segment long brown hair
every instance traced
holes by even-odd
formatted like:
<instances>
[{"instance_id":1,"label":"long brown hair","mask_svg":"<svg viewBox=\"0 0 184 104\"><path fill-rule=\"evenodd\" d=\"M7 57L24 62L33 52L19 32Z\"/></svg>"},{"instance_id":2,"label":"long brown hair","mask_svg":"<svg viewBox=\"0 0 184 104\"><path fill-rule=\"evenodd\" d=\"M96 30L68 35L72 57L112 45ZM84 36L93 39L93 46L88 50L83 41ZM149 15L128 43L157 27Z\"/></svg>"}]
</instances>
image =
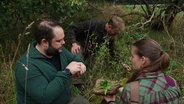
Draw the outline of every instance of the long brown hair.
<instances>
[{"instance_id":1,"label":"long brown hair","mask_svg":"<svg viewBox=\"0 0 184 104\"><path fill-rule=\"evenodd\" d=\"M137 52L136 54L140 57L144 56L148 58L150 60L151 64L147 66L142 68L142 70L134 73L132 77L128 82L134 81L141 73L152 72L154 72L166 69L166 67L167 69L170 63L170 58L168 54L162 50L161 46L154 40L152 39L142 39L132 44L137 48Z\"/></svg>"}]
</instances>

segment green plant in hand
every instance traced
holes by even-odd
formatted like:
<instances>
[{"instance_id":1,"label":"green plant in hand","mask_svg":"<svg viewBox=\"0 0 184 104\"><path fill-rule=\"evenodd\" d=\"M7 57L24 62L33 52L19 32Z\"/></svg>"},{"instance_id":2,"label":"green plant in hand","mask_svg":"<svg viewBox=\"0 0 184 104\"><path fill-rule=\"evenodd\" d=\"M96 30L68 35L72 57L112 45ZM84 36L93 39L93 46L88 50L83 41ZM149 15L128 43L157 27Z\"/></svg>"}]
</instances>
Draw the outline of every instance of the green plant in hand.
<instances>
[{"instance_id":1,"label":"green plant in hand","mask_svg":"<svg viewBox=\"0 0 184 104\"><path fill-rule=\"evenodd\" d=\"M103 89L105 95L106 95L108 91L112 89L115 85L115 83L114 83L109 80L105 80L100 83L100 86L98 86L99 89Z\"/></svg>"}]
</instances>

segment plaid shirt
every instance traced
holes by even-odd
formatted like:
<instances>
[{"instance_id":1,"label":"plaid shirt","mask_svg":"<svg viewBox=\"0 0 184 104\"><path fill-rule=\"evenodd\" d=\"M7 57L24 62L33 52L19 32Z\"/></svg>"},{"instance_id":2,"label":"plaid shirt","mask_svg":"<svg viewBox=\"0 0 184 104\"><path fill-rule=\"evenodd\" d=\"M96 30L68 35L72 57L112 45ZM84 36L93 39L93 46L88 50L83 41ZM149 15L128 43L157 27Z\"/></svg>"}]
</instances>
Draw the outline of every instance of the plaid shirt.
<instances>
[{"instance_id":1,"label":"plaid shirt","mask_svg":"<svg viewBox=\"0 0 184 104\"><path fill-rule=\"evenodd\" d=\"M154 72L144 73L139 76L136 80L140 81L139 82L139 104L179 104L179 99L181 95L181 93L177 84L176 81L172 78L168 76L163 74L163 73L159 71L160 72ZM123 92L122 93L121 100L121 104L129 104L130 102L130 85L128 82L124 88Z\"/></svg>"}]
</instances>

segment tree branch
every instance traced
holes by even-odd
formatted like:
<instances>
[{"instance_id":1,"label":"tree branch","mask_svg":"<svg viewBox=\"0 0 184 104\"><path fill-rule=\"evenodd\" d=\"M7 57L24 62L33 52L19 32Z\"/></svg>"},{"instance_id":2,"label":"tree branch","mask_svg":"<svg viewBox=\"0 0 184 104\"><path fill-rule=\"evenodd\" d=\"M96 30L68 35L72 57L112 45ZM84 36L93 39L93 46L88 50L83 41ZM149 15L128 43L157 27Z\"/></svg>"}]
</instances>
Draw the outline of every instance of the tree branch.
<instances>
[{"instance_id":1,"label":"tree branch","mask_svg":"<svg viewBox=\"0 0 184 104\"><path fill-rule=\"evenodd\" d=\"M153 18L155 14L155 11L154 11L149 19L148 21L147 19L147 21L143 23L141 22L134 25L132 26L136 26L141 25L140 28L143 29L144 29L144 26L152 21Z\"/></svg>"}]
</instances>

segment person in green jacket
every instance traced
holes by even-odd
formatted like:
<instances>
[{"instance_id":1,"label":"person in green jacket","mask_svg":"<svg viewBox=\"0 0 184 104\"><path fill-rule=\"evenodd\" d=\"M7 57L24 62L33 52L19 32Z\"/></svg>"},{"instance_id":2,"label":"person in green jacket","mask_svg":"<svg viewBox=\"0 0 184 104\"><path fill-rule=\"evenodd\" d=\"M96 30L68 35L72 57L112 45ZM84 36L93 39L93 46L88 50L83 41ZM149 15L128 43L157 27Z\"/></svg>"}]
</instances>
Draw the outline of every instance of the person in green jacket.
<instances>
[{"instance_id":1,"label":"person in green jacket","mask_svg":"<svg viewBox=\"0 0 184 104\"><path fill-rule=\"evenodd\" d=\"M48 21L44 20L39 23L35 33L35 40L31 45L26 53L17 61L15 73L16 83L17 100L17 104L70 104L68 103L73 104L70 102L74 102L70 99L78 99L79 101L80 102L74 104L81 104L80 100L84 104L89 104L89 103L84 97L78 96L76 98L72 98L71 91L69 87L69 80L70 76L80 77L80 76L84 74L86 70L86 66L84 65L83 60L79 57L71 53L66 49L62 46L65 44L64 37L64 31L61 26L60 23L53 21Z\"/></svg>"}]
</instances>

